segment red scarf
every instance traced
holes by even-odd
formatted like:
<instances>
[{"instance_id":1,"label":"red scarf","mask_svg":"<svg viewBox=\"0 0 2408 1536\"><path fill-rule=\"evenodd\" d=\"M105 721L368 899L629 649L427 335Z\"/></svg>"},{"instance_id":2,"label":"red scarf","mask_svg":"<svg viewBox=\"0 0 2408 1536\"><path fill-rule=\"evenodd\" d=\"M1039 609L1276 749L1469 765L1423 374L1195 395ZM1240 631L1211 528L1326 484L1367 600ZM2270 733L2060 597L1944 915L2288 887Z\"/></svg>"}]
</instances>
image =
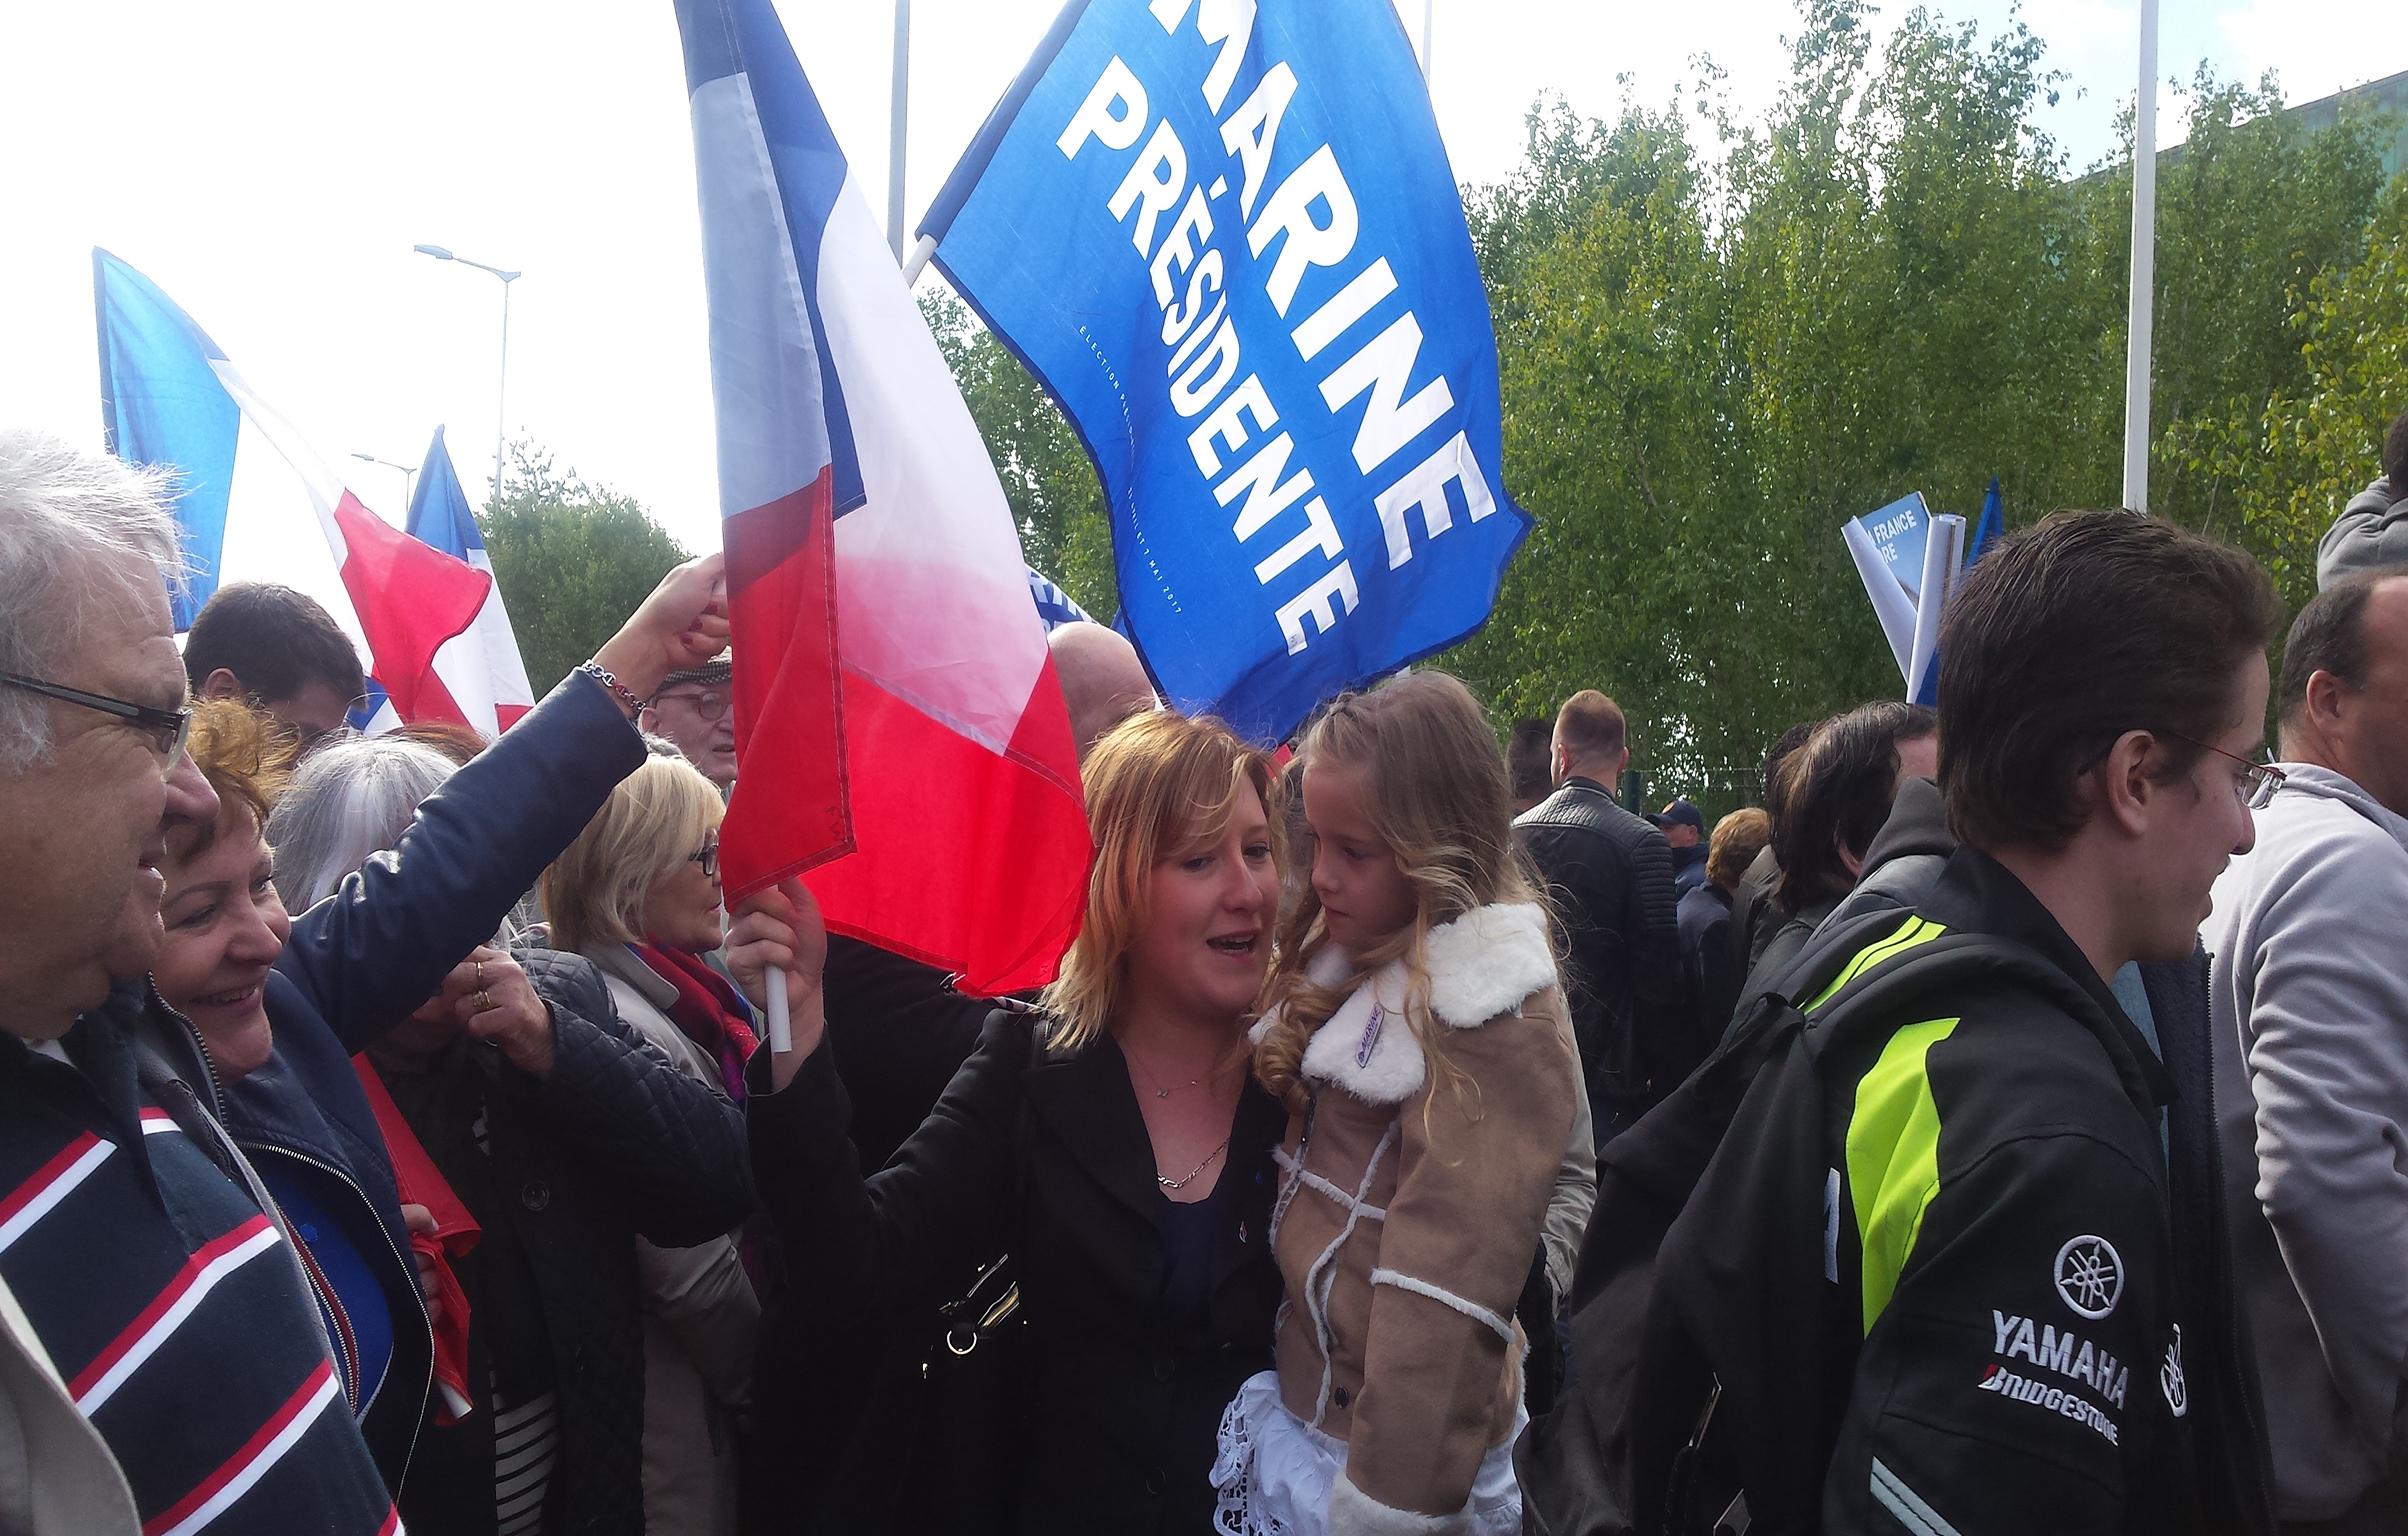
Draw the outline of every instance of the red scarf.
<instances>
[{"instance_id":1,"label":"red scarf","mask_svg":"<svg viewBox=\"0 0 2408 1536\"><path fill-rule=\"evenodd\" d=\"M749 1007L729 981L693 952L638 941L629 947L655 974L674 985L677 995L668 1012L685 1035L708 1052L720 1063L723 1080L731 1097L740 1104L745 1098L743 1069L757 1042Z\"/></svg>"},{"instance_id":2,"label":"red scarf","mask_svg":"<svg viewBox=\"0 0 2408 1536\"><path fill-rule=\"evenodd\" d=\"M432 1233L411 1232L410 1248L434 1261L441 1314L434 1327L434 1377L437 1396L436 1423L449 1425L473 1413L476 1399L468 1381L469 1302L448 1260L468 1254L478 1243L482 1231L435 1166L365 1055L351 1059L386 1145L401 1203L425 1206L436 1220Z\"/></svg>"}]
</instances>

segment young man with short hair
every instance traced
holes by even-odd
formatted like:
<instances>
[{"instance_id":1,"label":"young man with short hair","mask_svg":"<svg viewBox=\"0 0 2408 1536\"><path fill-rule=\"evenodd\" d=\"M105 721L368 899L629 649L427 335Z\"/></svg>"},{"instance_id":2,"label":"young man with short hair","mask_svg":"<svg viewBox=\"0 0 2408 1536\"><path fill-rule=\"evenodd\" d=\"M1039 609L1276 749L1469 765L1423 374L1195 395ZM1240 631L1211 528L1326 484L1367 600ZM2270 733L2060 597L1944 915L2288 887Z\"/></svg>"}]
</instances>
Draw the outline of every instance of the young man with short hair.
<instances>
[{"instance_id":1,"label":"young man with short hair","mask_svg":"<svg viewBox=\"0 0 2408 1536\"><path fill-rule=\"evenodd\" d=\"M2159 520L2121 511L2054 515L1993 549L1950 600L1941 640L1939 784L1960 846L1906 911L1862 917L1799 960L1805 1023L1765 1066L1662 1252L1657 1312L1714 1383L1715 1428L1759 1528L1853 1534L2248 1530L2248 1512L2206 1507L2197 1470L2164 1136L2173 1081L2150 1040L2117 1003L2110 981L2126 963L2188 959L2217 874L2248 847L2269 678L2263 649L2279 614L2269 581L2248 556ZM1945 939L1928 981L1907 986L1914 952ZM1876 985L1833 1003L1860 974L1898 981L1892 1004ZM2213 1370L2201 1389L2224 1395L2237 1386Z\"/></svg>"},{"instance_id":2,"label":"young man with short hair","mask_svg":"<svg viewBox=\"0 0 2408 1536\"><path fill-rule=\"evenodd\" d=\"M2217 874L2249 846L2268 680L2264 648L2279 613L2269 580L2248 556L2154 518L2103 512L2057 514L1994 550L1951 600L1942 635L1940 784L1961 846L1894 945L1930 929L2010 938L2037 953L2068 985L2059 993L1962 985L1820 1065L1834 1181L1828 1278L1862 1332L1822 1502L1826 1531L2197 1528L2182 1349L2175 1313L2161 1112L2170 1090L2163 1064L2111 995L2110 979L2128 962L2187 958Z\"/></svg>"},{"instance_id":3,"label":"young man with short hair","mask_svg":"<svg viewBox=\"0 0 2408 1536\"><path fill-rule=\"evenodd\" d=\"M218 588L194 618L184 646L184 664L195 696L245 701L293 730L304 749L344 726L348 713L365 692L365 679L356 648L320 603L296 589L267 583L238 583Z\"/></svg>"},{"instance_id":4,"label":"young man with short hair","mask_svg":"<svg viewBox=\"0 0 2408 1536\"><path fill-rule=\"evenodd\" d=\"M1516 820L1514 833L1546 881L1566 935L1565 973L1567 1004L1591 1102L1599 1147L1668 1092L1701 1051L1694 1016L1681 975L1671 851L1663 833L1616 802L1613 790L1629 760L1625 717L1613 700L1595 689L1574 693L1560 709L1551 744L1554 794Z\"/></svg>"}]
</instances>

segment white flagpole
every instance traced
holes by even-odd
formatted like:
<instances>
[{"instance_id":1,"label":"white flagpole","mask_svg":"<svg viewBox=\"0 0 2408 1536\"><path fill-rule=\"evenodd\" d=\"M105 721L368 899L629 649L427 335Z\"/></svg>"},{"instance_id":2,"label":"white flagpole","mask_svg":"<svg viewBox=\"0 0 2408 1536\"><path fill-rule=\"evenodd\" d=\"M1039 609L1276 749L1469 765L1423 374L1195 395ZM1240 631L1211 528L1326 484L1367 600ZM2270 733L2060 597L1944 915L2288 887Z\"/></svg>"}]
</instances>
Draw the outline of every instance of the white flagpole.
<instances>
[{"instance_id":1,"label":"white flagpole","mask_svg":"<svg viewBox=\"0 0 2408 1536\"><path fill-rule=\"evenodd\" d=\"M774 967L766 970L767 1042L773 1054L784 1054L793 1050L785 970Z\"/></svg>"},{"instance_id":2,"label":"white flagpole","mask_svg":"<svg viewBox=\"0 0 2408 1536\"><path fill-rule=\"evenodd\" d=\"M2131 257L2129 284L2123 506L2136 511L2147 511L2154 269L2158 0L2141 0L2138 91L2136 100Z\"/></svg>"},{"instance_id":3,"label":"white flagpole","mask_svg":"<svg viewBox=\"0 0 2408 1536\"><path fill-rule=\"evenodd\" d=\"M890 243L899 261L904 255L905 170L907 153L908 80L911 0L895 0L895 27L891 97L890 165L888 208L888 230Z\"/></svg>"},{"instance_id":4,"label":"white flagpole","mask_svg":"<svg viewBox=\"0 0 2408 1536\"><path fill-rule=\"evenodd\" d=\"M1424 18L1422 32L1422 64L1426 90L1431 80L1434 63L1432 26L1435 0L1424 0Z\"/></svg>"}]
</instances>

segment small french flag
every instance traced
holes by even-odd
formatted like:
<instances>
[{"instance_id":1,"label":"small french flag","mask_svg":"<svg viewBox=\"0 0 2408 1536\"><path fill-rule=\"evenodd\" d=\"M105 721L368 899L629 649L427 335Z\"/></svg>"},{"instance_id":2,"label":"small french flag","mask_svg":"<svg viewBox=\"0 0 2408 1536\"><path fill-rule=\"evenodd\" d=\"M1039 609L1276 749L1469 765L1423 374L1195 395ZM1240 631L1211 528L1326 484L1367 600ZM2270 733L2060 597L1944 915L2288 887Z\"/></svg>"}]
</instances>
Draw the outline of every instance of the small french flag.
<instances>
[{"instance_id":1,"label":"small french flag","mask_svg":"<svg viewBox=\"0 0 2408 1536\"><path fill-rule=\"evenodd\" d=\"M492 577L493 566L467 496L445 444L443 427L436 427L410 501L407 530L411 536ZM500 728L506 729L533 706L532 690L497 578L469 631L451 643L474 652L486 675L487 692Z\"/></svg>"}]
</instances>

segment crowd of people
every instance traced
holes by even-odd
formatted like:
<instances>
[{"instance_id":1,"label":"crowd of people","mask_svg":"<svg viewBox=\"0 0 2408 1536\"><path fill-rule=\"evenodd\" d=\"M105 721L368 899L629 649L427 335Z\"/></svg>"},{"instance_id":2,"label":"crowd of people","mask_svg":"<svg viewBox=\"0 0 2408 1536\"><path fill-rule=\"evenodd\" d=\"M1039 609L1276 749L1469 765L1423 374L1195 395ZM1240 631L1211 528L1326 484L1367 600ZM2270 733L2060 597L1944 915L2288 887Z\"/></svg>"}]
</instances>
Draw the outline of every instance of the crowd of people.
<instances>
[{"instance_id":1,"label":"crowd of people","mask_svg":"<svg viewBox=\"0 0 2408 1536\"><path fill-rule=\"evenodd\" d=\"M168 597L188 578L159 476L35 434L0 433L0 1385L0 1533L1006 1531L1313 1536L1542 1532L2408 1531L2408 985L2408 494L2407 414L2376 480L2324 542L2317 596L2291 617L2247 554L2138 514L2062 511L2008 538L1970 572L1944 615L1937 710L1876 700L1773 739L1758 806L1627 808L1630 723L1594 688L1500 738L1470 689L1427 667L1327 701L1279 756L1157 702L1129 642L1093 624L1053 633L1094 846L1084 925L1041 994L977 1000L927 965L830 932L801 882L725 902L717 842L735 762L725 595L716 556L674 569L610 639L498 741L428 725L365 738L342 723L367 686L353 644L307 596L268 585L215 590L178 644ZM771 988L783 988L790 1048L766 1042Z\"/></svg>"}]
</instances>

